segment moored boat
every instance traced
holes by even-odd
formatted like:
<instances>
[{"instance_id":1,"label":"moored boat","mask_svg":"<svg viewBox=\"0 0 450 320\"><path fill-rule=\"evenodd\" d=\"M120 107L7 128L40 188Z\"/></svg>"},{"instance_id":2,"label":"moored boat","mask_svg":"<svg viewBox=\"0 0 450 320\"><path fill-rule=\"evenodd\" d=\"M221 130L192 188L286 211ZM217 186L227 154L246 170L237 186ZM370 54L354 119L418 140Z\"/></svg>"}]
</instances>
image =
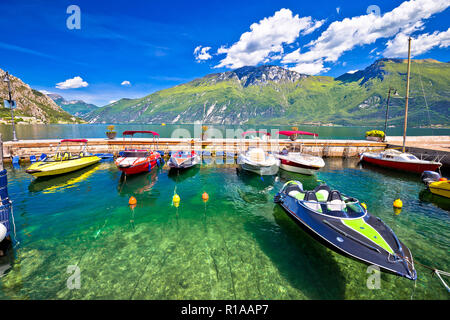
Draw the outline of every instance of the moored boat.
<instances>
[{"instance_id":1,"label":"moored boat","mask_svg":"<svg viewBox=\"0 0 450 320\"><path fill-rule=\"evenodd\" d=\"M424 171L435 171L443 165L439 162L418 159L415 155L406 152L407 121L408 115L409 88L410 76L411 54L411 37L408 40L408 52L407 69L406 86L405 105L404 122L403 141L402 152L393 149L389 149L382 152L367 152L360 154L360 160L368 163L387 168L416 173L421 173ZM388 107L386 110L386 115L385 128L387 124L388 112ZM389 95L391 90L389 89Z\"/></svg>"},{"instance_id":2,"label":"moored boat","mask_svg":"<svg viewBox=\"0 0 450 320\"><path fill-rule=\"evenodd\" d=\"M256 147L249 147L247 151L239 153L237 161L239 168L239 170L243 170L255 173L259 175L274 175L278 172L280 165L280 160L275 158L274 155L266 153L262 148ZM249 131L242 133L243 137L248 134L255 133L259 133L259 131ZM266 139L270 134L263 132L265 134L263 139Z\"/></svg>"},{"instance_id":3,"label":"moored boat","mask_svg":"<svg viewBox=\"0 0 450 320\"><path fill-rule=\"evenodd\" d=\"M443 165L439 162L418 159L417 157L412 154L404 152L399 151L394 149L388 149L382 152L365 152L360 155L360 160L364 162L383 167L404 171L417 173L421 173L425 171L434 171L440 168Z\"/></svg>"},{"instance_id":4,"label":"moored boat","mask_svg":"<svg viewBox=\"0 0 450 320\"><path fill-rule=\"evenodd\" d=\"M393 231L378 218L370 214L360 203L357 199L343 195L338 190L332 190L326 185L320 185L311 191L304 191L301 183L297 181L288 181L274 198L275 202L280 204L292 219L316 239L331 249L339 253L370 265L375 265L388 272L413 280L417 279L412 255L410 251L397 237Z\"/></svg>"},{"instance_id":5,"label":"moored boat","mask_svg":"<svg viewBox=\"0 0 450 320\"><path fill-rule=\"evenodd\" d=\"M192 167L200 163L201 159L197 152L196 153L193 149L192 151L180 151L173 153L167 163L170 168L173 169L187 169Z\"/></svg>"},{"instance_id":6,"label":"moored boat","mask_svg":"<svg viewBox=\"0 0 450 320\"><path fill-rule=\"evenodd\" d=\"M450 181L446 178L441 177L439 173L431 171L424 171L422 174L421 178L424 183L429 188L430 192L436 195L448 198L450 198Z\"/></svg>"},{"instance_id":7,"label":"moored boat","mask_svg":"<svg viewBox=\"0 0 450 320\"><path fill-rule=\"evenodd\" d=\"M87 144L88 140L84 139L65 139L60 141L54 156L46 157L39 161L34 163L26 169L26 172L37 178L39 177L52 176L63 174L75 171L99 162L100 158L87 152ZM65 152L60 151L61 146L66 143L83 143L80 152L68 152L68 144Z\"/></svg>"},{"instance_id":8,"label":"moored boat","mask_svg":"<svg viewBox=\"0 0 450 320\"><path fill-rule=\"evenodd\" d=\"M325 164L322 158L316 156L304 154L300 151L301 152L292 152L285 149L278 154L274 154L275 157L281 161L280 168L287 171L310 175L317 171L325 166ZM278 134L289 136L298 135L307 135L318 136L318 134L301 131L279 131Z\"/></svg>"},{"instance_id":9,"label":"moored boat","mask_svg":"<svg viewBox=\"0 0 450 320\"><path fill-rule=\"evenodd\" d=\"M121 152L121 156L116 159L115 163L118 169L126 175L130 175L137 174L144 172L149 172L156 166L162 163L162 159L160 154L158 152L146 149L130 148L132 149L126 149ZM124 131L122 136L130 135L132 138L134 134L138 133L151 134L153 137L153 141L155 144L155 137L159 137L158 133L151 131Z\"/></svg>"}]
</instances>

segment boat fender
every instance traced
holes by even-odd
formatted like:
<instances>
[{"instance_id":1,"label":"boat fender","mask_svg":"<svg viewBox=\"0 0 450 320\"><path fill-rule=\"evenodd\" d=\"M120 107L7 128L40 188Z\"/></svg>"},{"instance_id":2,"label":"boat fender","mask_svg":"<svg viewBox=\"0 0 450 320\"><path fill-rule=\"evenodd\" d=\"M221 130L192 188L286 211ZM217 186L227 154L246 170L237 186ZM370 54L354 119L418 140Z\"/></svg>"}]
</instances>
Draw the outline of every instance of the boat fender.
<instances>
[{"instance_id":1,"label":"boat fender","mask_svg":"<svg viewBox=\"0 0 450 320\"><path fill-rule=\"evenodd\" d=\"M7 230L7 229L1 222L0 225L0 242L2 242L6 236Z\"/></svg>"},{"instance_id":2,"label":"boat fender","mask_svg":"<svg viewBox=\"0 0 450 320\"><path fill-rule=\"evenodd\" d=\"M156 162L158 167L162 166L161 165L159 157L158 159L157 157Z\"/></svg>"}]
</instances>

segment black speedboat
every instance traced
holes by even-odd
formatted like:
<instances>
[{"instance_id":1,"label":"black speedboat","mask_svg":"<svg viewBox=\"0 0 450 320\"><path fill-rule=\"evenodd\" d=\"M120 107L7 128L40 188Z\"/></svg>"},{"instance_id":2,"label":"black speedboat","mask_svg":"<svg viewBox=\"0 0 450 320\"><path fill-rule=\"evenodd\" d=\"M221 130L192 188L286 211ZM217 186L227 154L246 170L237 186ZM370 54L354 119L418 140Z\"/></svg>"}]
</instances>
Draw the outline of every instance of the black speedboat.
<instances>
[{"instance_id":1,"label":"black speedboat","mask_svg":"<svg viewBox=\"0 0 450 320\"><path fill-rule=\"evenodd\" d=\"M288 181L274 198L275 203L279 203L300 226L329 248L339 253L370 265L375 265L388 272L413 280L417 279L412 256L410 251L397 237L393 231L378 218L370 215L357 199L345 196L336 190L332 190L326 185L320 185L311 191L304 191L302 184L298 181Z\"/></svg>"}]
</instances>

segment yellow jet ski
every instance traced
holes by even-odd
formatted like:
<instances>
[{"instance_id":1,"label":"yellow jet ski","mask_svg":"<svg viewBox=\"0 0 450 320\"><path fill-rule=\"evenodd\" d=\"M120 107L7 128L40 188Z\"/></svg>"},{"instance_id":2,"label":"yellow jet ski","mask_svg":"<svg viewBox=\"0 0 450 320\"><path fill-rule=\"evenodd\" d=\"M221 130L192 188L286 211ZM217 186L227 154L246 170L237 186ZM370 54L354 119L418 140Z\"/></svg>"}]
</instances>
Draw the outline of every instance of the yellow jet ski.
<instances>
[{"instance_id":1,"label":"yellow jet ski","mask_svg":"<svg viewBox=\"0 0 450 320\"><path fill-rule=\"evenodd\" d=\"M87 140L85 139L65 139L60 141L55 155L49 158L45 158L42 160L33 164L25 170L26 172L37 178L38 177L53 176L75 171L99 162L102 159L86 152ZM61 144L66 142L78 142L85 143L81 151L77 154L71 153L67 151L63 152L59 151Z\"/></svg>"}]
</instances>

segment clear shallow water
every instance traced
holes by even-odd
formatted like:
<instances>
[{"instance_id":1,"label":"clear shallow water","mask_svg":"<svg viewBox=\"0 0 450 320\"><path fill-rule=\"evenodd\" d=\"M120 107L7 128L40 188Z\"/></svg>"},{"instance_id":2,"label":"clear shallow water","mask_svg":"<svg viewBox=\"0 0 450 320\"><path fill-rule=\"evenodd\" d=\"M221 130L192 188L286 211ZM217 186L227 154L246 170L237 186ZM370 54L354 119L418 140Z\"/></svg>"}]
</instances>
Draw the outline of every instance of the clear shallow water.
<instances>
[{"instance_id":1,"label":"clear shallow water","mask_svg":"<svg viewBox=\"0 0 450 320\"><path fill-rule=\"evenodd\" d=\"M357 165L356 160L327 159L325 169L314 178L281 171L276 179L236 174L235 164L205 164L179 175L169 175L165 168L120 181L120 175L112 162L106 162L62 177L36 182L21 169L8 168L9 194L13 201L19 245L11 257L0 259L0 267L12 263L12 269L0 279L0 299L411 299L448 299L449 295L439 281L427 270L417 265L418 283L383 272L381 278L381 290L367 289L367 266L337 254L319 244L301 230L272 199L284 182L293 178L300 179L307 189L314 187L319 179L367 203L370 212L384 220L410 249L418 261L436 266L446 271L450 270L449 245L449 212L439 207L447 204L431 202L418 177ZM81 289L67 289L67 266L77 264L81 272ZM404 208L398 216L392 212L392 201L398 197L403 200ZM177 209L170 204L175 188L182 199ZM134 210L128 207L128 198L133 195L139 202ZM205 190L211 197L206 204L200 198Z\"/></svg>"},{"instance_id":2,"label":"clear shallow water","mask_svg":"<svg viewBox=\"0 0 450 320\"><path fill-rule=\"evenodd\" d=\"M107 124L89 124L67 125L54 125L16 125L16 130L18 139L26 140L29 139L53 139L76 138L106 138L105 133L107 129ZM164 126L153 124L119 124L114 126L118 137L122 137L122 132L126 130L150 130L158 132L163 138L176 137L193 137L198 138L201 134L201 126L184 124L180 125L174 125L168 124ZM382 127L377 128L373 127L336 127L302 126L298 125L300 131L301 130L318 133L320 139L364 139L366 131L374 129L384 130ZM233 138L234 136L227 135L227 130L233 133L238 129L243 131L250 130L266 130L274 134L279 130L291 130L291 126L258 126L244 125L240 126L234 125L207 125L210 131L207 133L209 137L224 138ZM407 136L450 135L450 129L408 128ZM12 140L12 128L10 125L0 124L0 132L4 141ZM399 127L388 128L388 135L393 136L403 136L403 128ZM240 139L240 133L238 132L238 136Z\"/></svg>"}]
</instances>

